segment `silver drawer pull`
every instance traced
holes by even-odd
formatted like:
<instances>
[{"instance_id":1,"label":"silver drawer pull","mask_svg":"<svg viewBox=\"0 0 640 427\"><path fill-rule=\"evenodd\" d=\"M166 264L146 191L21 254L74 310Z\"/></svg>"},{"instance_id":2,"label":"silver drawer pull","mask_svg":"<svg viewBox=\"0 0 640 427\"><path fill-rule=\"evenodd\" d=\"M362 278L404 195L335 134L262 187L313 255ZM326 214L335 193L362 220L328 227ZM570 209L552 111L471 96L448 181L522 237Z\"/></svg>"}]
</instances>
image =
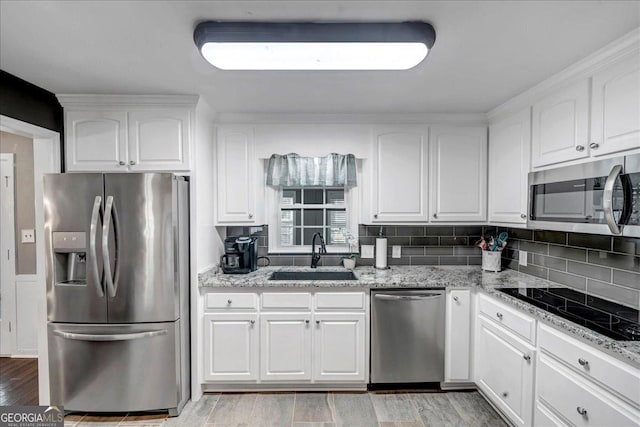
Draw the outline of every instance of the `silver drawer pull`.
<instances>
[{"instance_id":1,"label":"silver drawer pull","mask_svg":"<svg viewBox=\"0 0 640 427\"><path fill-rule=\"evenodd\" d=\"M578 406L577 409L576 407L578 413L583 416L583 417L587 415L587 410L584 408Z\"/></svg>"},{"instance_id":2,"label":"silver drawer pull","mask_svg":"<svg viewBox=\"0 0 640 427\"><path fill-rule=\"evenodd\" d=\"M590 148L595 150L599 148L599 144L594 142L593 142L591 143L590 144Z\"/></svg>"},{"instance_id":3,"label":"silver drawer pull","mask_svg":"<svg viewBox=\"0 0 640 427\"><path fill-rule=\"evenodd\" d=\"M227 304L230 305L232 304L232 300L230 298L228 301L227 299Z\"/></svg>"},{"instance_id":4,"label":"silver drawer pull","mask_svg":"<svg viewBox=\"0 0 640 427\"><path fill-rule=\"evenodd\" d=\"M250 320L250 324L253 325L255 324L255 320Z\"/></svg>"},{"instance_id":5,"label":"silver drawer pull","mask_svg":"<svg viewBox=\"0 0 640 427\"><path fill-rule=\"evenodd\" d=\"M523 359L528 362L532 361L531 360L531 356L528 354L524 355L523 354Z\"/></svg>"},{"instance_id":6,"label":"silver drawer pull","mask_svg":"<svg viewBox=\"0 0 640 427\"><path fill-rule=\"evenodd\" d=\"M578 362L581 366L586 367L589 365L589 362L586 360L582 358L580 358L579 357Z\"/></svg>"},{"instance_id":7,"label":"silver drawer pull","mask_svg":"<svg viewBox=\"0 0 640 427\"><path fill-rule=\"evenodd\" d=\"M506 391L502 393L502 396L506 398L507 396L508 398L508 391L507 393Z\"/></svg>"},{"instance_id":8,"label":"silver drawer pull","mask_svg":"<svg viewBox=\"0 0 640 427\"><path fill-rule=\"evenodd\" d=\"M499 312L497 312L496 315L497 318L501 320L502 320L503 316L503 314Z\"/></svg>"},{"instance_id":9,"label":"silver drawer pull","mask_svg":"<svg viewBox=\"0 0 640 427\"><path fill-rule=\"evenodd\" d=\"M453 300L456 302L460 301L459 300L459 298L457 296L453 296Z\"/></svg>"},{"instance_id":10,"label":"silver drawer pull","mask_svg":"<svg viewBox=\"0 0 640 427\"><path fill-rule=\"evenodd\" d=\"M585 147L582 145L578 145L575 147L576 151L580 152L584 151Z\"/></svg>"},{"instance_id":11,"label":"silver drawer pull","mask_svg":"<svg viewBox=\"0 0 640 427\"><path fill-rule=\"evenodd\" d=\"M315 321L316 325L320 325L320 320L317 320Z\"/></svg>"},{"instance_id":12,"label":"silver drawer pull","mask_svg":"<svg viewBox=\"0 0 640 427\"><path fill-rule=\"evenodd\" d=\"M307 319L306 321L305 319L305 323L308 325L310 322L311 321Z\"/></svg>"}]
</instances>

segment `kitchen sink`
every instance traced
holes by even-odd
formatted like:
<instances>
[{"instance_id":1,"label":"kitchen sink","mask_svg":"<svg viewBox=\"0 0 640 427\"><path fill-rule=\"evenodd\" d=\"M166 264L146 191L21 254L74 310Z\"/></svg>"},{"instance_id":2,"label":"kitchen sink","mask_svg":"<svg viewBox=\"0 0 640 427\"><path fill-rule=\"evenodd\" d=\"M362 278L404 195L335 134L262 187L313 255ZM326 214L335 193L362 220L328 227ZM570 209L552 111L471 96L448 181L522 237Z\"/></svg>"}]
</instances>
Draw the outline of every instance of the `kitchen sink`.
<instances>
[{"instance_id":1,"label":"kitchen sink","mask_svg":"<svg viewBox=\"0 0 640 427\"><path fill-rule=\"evenodd\" d=\"M357 280L357 278L353 272L349 271L276 271L270 276L269 280L293 281L300 280L334 280L338 281L347 280Z\"/></svg>"}]
</instances>

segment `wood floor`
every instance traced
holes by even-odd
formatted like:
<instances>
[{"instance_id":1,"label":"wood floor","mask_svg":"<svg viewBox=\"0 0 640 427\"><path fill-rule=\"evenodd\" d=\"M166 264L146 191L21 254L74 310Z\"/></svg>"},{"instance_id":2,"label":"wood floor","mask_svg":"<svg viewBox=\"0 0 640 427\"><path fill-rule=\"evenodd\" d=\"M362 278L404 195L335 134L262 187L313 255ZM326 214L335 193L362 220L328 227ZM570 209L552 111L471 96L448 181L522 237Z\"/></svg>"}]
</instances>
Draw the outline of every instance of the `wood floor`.
<instances>
[{"instance_id":1,"label":"wood floor","mask_svg":"<svg viewBox=\"0 0 640 427\"><path fill-rule=\"evenodd\" d=\"M478 392L448 392L444 393L242 393L206 394L198 403L189 402L179 417L168 419L166 414L129 414L102 416L76 414L65 417L65 425L78 427L95 425L172 427L177 426L193 427L238 426L311 427L335 427L339 426L360 427L507 427L504 422Z\"/></svg>"},{"instance_id":2,"label":"wood floor","mask_svg":"<svg viewBox=\"0 0 640 427\"><path fill-rule=\"evenodd\" d=\"M37 359L5 358L0 358L0 406L5 406L16 405L25 406L38 405L38 382Z\"/></svg>"}]
</instances>

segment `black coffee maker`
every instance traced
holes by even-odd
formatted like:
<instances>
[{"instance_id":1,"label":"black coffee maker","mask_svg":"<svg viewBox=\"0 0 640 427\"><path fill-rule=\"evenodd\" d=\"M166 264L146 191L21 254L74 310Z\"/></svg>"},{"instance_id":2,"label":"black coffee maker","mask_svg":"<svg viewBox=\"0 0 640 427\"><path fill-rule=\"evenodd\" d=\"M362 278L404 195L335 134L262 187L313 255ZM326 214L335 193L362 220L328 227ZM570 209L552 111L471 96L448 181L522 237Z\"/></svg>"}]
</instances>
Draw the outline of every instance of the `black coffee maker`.
<instances>
[{"instance_id":1,"label":"black coffee maker","mask_svg":"<svg viewBox=\"0 0 640 427\"><path fill-rule=\"evenodd\" d=\"M225 248L225 254L221 256L220 264L224 273L229 274L245 274L257 270L257 260L258 256L257 249L257 237L245 236L238 237L227 237L224 244Z\"/></svg>"}]
</instances>

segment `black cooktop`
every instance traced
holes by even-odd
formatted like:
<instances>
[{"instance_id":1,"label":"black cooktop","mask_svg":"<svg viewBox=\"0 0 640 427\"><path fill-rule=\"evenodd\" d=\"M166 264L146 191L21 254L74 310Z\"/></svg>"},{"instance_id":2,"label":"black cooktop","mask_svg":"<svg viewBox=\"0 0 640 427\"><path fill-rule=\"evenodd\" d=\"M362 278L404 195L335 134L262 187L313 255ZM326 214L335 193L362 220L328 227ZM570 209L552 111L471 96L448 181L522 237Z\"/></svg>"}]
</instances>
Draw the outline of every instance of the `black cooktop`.
<instances>
[{"instance_id":1,"label":"black cooktop","mask_svg":"<svg viewBox=\"0 0 640 427\"><path fill-rule=\"evenodd\" d=\"M499 288L498 290L516 298L541 308L555 315L559 316L616 340L627 341L640 341L640 311L577 291L566 288L549 288Z\"/></svg>"}]
</instances>

